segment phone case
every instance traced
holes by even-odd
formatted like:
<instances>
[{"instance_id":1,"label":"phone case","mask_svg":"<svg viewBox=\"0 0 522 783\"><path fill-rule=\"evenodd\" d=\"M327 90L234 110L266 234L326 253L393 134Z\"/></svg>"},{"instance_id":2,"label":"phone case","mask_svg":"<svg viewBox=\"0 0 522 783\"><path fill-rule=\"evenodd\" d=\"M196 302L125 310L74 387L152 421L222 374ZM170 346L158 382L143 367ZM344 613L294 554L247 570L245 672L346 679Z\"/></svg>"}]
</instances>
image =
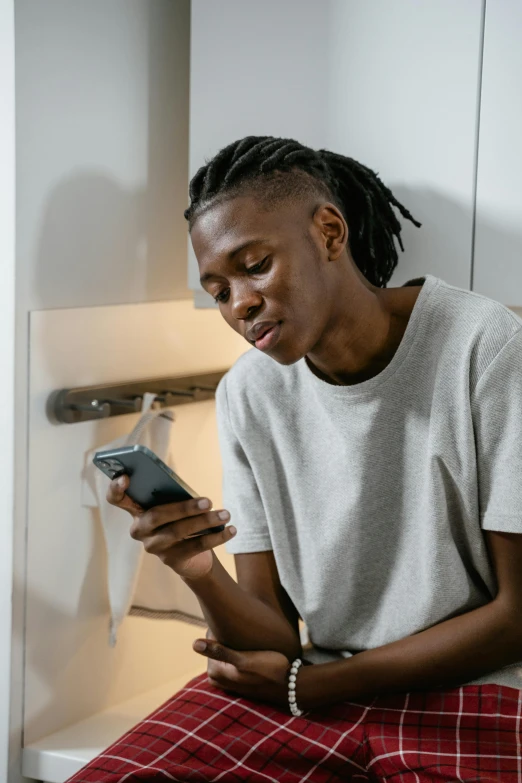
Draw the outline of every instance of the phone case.
<instances>
[{"instance_id":1,"label":"phone case","mask_svg":"<svg viewBox=\"0 0 522 783\"><path fill-rule=\"evenodd\" d=\"M146 447L141 445L135 445L96 453L93 461L96 466L112 480L121 474L127 474L131 480L126 494L145 510L160 505L182 501L199 496L159 458L156 454ZM210 532L219 532L224 529L224 525L219 525L199 532L195 535L200 536Z\"/></svg>"}]
</instances>

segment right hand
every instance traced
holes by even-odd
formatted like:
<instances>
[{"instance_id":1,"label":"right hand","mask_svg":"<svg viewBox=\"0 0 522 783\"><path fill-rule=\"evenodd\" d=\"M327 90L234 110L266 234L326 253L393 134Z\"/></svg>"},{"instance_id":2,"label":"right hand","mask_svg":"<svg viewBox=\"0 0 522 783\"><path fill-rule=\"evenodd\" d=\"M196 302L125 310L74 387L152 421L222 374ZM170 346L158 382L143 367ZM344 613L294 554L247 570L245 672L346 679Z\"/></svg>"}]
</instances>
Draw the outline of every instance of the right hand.
<instances>
[{"instance_id":1,"label":"right hand","mask_svg":"<svg viewBox=\"0 0 522 783\"><path fill-rule=\"evenodd\" d=\"M226 527L223 531L194 538L187 537L210 527L226 524L230 517L227 511L213 511L202 509L198 504L207 500L209 510L213 504L207 499L199 498L158 506L145 511L125 494L129 484L129 476L123 475L111 482L107 495L107 499L109 503L129 512L133 518L130 533L131 537L142 542L146 551L155 555L184 579L197 579L210 572L213 562L212 549L232 538L236 531L232 526ZM225 519L218 517L219 513L227 515Z\"/></svg>"}]
</instances>

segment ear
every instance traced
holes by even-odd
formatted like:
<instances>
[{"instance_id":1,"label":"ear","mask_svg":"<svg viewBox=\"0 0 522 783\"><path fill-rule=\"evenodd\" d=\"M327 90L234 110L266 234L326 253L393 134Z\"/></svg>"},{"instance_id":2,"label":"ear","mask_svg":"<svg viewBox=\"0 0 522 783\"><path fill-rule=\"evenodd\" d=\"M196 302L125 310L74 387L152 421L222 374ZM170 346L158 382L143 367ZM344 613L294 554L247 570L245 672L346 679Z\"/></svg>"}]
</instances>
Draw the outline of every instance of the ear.
<instances>
[{"instance_id":1,"label":"ear","mask_svg":"<svg viewBox=\"0 0 522 783\"><path fill-rule=\"evenodd\" d=\"M334 205L330 203L324 203L317 208L313 218L314 223L320 234L329 261L335 261L340 257L346 248L348 240L348 226L340 210Z\"/></svg>"}]
</instances>

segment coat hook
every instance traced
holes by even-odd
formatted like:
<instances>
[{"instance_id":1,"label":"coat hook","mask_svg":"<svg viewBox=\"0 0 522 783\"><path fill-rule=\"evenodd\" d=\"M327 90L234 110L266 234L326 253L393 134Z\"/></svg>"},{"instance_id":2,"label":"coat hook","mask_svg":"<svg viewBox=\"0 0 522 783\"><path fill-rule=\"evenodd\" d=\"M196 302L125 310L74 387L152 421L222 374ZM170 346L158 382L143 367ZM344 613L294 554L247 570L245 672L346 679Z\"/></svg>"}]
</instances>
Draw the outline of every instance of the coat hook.
<instances>
[{"instance_id":1,"label":"coat hook","mask_svg":"<svg viewBox=\"0 0 522 783\"><path fill-rule=\"evenodd\" d=\"M217 371L185 376L153 378L128 382L57 390L50 395L47 402L47 411L49 419L54 423L72 423L89 421L132 413L138 413L142 410L145 393L154 397L156 407L171 407L176 405L207 400L215 395L218 383L226 371Z\"/></svg>"},{"instance_id":2,"label":"coat hook","mask_svg":"<svg viewBox=\"0 0 522 783\"><path fill-rule=\"evenodd\" d=\"M194 392L193 390L171 389L167 389L163 394L167 395L178 396L183 396L192 397L194 396Z\"/></svg>"},{"instance_id":3,"label":"coat hook","mask_svg":"<svg viewBox=\"0 0 522 783\"><path fill-rule=\"evenodd\" d=\"M203 385L196 385L198 386L191 387L195 392L199 391L203 391L215 393L217 387L215 386Z\"/></svg>"},{"instance_id":4,"label":"coat hook","mask_svg":"<svg viewBox=\"0 0 522 783\"><path fill-rule=\"evenodd\" d=\"M72 404L68 406L70 409L75 410L81 412L96 413L100 418L104 418L110 416L110 406L107 401L102 403L95 399L89 403L81 404Z\"/></svg>"},{"instance_id":5,"label":"coat hook","mask_svg":"<svg viewBox=\"0 0 522 783\"><path fill-rule=\"evenodd\" d=\"M138 396L130 399L107 398L103 401L112 405L122 407L126 407L131 409L135 412L139 412L141 409L142 401L142 397Z\"/></svg>"}]
</instances>

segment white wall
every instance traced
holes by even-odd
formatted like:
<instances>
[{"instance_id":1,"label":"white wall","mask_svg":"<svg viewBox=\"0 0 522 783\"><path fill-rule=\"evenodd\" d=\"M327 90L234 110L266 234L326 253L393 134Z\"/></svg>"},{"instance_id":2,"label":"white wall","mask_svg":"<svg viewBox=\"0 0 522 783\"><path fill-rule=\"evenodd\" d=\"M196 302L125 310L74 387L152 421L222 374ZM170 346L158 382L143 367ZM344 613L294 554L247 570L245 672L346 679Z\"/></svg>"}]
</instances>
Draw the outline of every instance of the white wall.
<instances>
[{"instance_id":1,"label":"white wall","mask_svg":"<svg viewBox=\"0 0 522 783\"><path fill-rule=\"evenodd\" d=\"M507 305L522 305L522 72L522 3L518 0L495 0L486 5L479 153L478 158L476 239L475 247L474 290L495 298Z\"/></svg>"},{"instance_id":2,"label":"white wall","mask_svg":"<svg viewBox=\"0 0 522 783\"><path fill-rule=\"evenodd\" d=\"M247 2L240 0L193 0L191 80L190 174L222 146L245 135L267 134L293 137L313 147L326 147L357 159L375 170L424 226L419 231L404 220L403 236L406 247L390 285L396 285L428 271L466 289L470 285L475 151L483 0L442 0L420 3L416 0L326 0ZM198 289L197 264L190 254L189 285Z\"/></svg>"},{"instance_id":3,"label":"white wall","mask_svg":"<svg viewBox=\"0 0 522 783\"><path fill-rule=\"evenodd\" d=\"M15 769L17 760L16 749L20 742L19 724L20 716L20 705L19 698L11 703L11 646L13 554L13 540L14 428L13 423L14 401L15 294L14 283L15 257L15 171L14 166L15 146L14 43L14 9L12 0L0 0L0 103L2 110L0 125L0 266L2 283L0 287L0 375L2 382L0 393L0 494L4 511L0 528L0 780L8 780L10 761ZM11 737L10 712L15 711L17 724ZM10 780L15 780L14 770Z\"/></svg>"},{"instance_id":4,"label":"white wall","mask_svg":"<svg viewBox=\"0 0 522 783\"><path fill-rule=\"evenodd\" d=\"M29 313L35 310L186 298L187 228L181 212L185 209L188 161L189 0L89 0L17 0L15 24L16 56L16 245L16 500L14 533L13 686L12 732L14 754L19 749L22 699L24 620L25 549L28 479L28 446L34 433L28 427ZM8 65L14 46L8 46L13 0L2 0L2 64L0 75L3 90L13 71ZM3 139L9 136L9 122L1 121L2 155L7 154ZM14 198L14 189L3 176L0 186ZM8 297L9 277L3 278L2 296ZM9 233L0 232L0 242L10 244ZM9 363L9 354L2 351L2 362ZM2 558L11 551L2 545ZM14 161L10 148L9 166Z\"/></svg>"}]
</instances>

